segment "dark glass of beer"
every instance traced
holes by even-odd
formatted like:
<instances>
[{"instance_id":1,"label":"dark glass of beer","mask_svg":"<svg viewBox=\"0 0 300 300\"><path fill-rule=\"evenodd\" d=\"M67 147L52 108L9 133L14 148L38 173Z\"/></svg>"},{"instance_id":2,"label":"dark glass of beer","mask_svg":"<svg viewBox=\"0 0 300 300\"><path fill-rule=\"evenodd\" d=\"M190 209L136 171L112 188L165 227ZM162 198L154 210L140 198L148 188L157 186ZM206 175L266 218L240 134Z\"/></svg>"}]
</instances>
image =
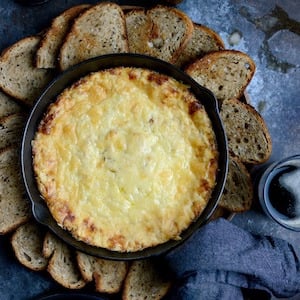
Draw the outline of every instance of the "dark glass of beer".
<instances>
[{"instance_id":1,"label":"dark glass of beer","mask_svg":"<svg viewBox=\"0 0 300 300\"><path fill-rule=\"evenodd\" d=\"M258 184L258 194L259 200L263 209L267 215L283 226L292 230L300 231L300 155L295 155L271 164L263 173Z\"/></svg>"}]
</instances>

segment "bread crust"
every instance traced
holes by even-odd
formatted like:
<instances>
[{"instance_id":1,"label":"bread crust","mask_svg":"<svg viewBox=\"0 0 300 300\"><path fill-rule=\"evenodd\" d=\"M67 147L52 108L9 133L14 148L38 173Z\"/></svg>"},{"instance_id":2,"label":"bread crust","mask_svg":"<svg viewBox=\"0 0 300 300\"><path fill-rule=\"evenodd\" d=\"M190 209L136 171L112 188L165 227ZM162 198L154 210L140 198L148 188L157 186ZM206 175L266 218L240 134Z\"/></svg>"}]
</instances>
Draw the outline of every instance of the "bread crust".
<instances>
[{"instance_id":1,"label":"bread crust","mask_svg":"<svg viewBox=\"0 0 300 300\"><path fill-rule=\"evenodd\" d=\"M172 285L171 275L167 273L165 268L163 270L162 265L158 265L158 262L152 259L147 259L143 260L139 260L135 261L130 265L128 273L126 277L122 294L122 300L132 300L145 299L151 294L151 299L156 300L162 299L168 292Z\"/></svg>"},{"instance_id":2,"label":"bread crust","mask_svg":"<svg viewBox=\"0 0 300 300\"><path fill-rule=\"evenodd\" d=\"M224 190L219 203L219 206L229 211L234 213L238 213L246 211L250 209L253 201L253 193L254 195L252 180L249 172L245 165L236 157L229 156L229 163L227 179L225 185Z\"/></svg>"},{"instance_id":3,"label":"bread crust","mask_svg":"<svg viewBox=\"0 0 300 300\"><path fill-rule=\"evenodd\" d=\"M180 67L184 68L191 63L209 53L225 49L224 43L220 36L213 30L210 28L200 24L194 23L194 28L192 36L189 40L185 47L183 47L179 57L174 64Z\"/></svg>"},{"instance_id":4,"label":"bread crust","mask_svg":"<svg viewBox=\"0 0 300 300\"><path fill-rule=\"evenodd\" d=\"M43 253L44 257L49 259L47 270L53 279L61 285L66 288L71 289L79 289L83 288L86 284L82 277L77 264L76 260L75 251L67 245L67 244L60 240L51 233L47 231L43 244Z\"/></svg>"},{"instance_id":5,"label":"bread crust","mask_svg":"<svg viewBox=\"0 0 300 300\"><path fill-rule=\"evenodd\" d=\"M145 9L135 9L127 13L126 16L127 29L129 41L129 48L131 52L144 54L156 57L172 63L176 61L178 57L187 44L191 37L194 29L191 19L184 13L178 9L161 5L156 5L156 6L147 10ZM135 17L136 17L136 23L134 23L135 20L130 20ZM176 28L174 23L176 23Z\"/></svg>"},{"instance_id":6,"label":"bread crust","mask_svg":"<svg viewBox=\"0 0 300 300\"><path fill-rule=\"evenodd\" d=\"M44 233L36 222L29 222L22 225L16 229L11 238L11 242L13 250L19 262L23 265L32 270L37 271L46 270L48 263L48 259L43 256L42 252L44 237Z\"/></svg>"},{"instance_id":7,"label":"bread crust","mask_svg":"<svg viewBox=\"0 0 300 300\"><path fill-rule=\"evenodd\" d=\"M128 52L129 48L128 43L124 13L120 6L114 3L106 2L102 2L87 9L75 19L71 28L65 38L60 50L59 59L59 64L60 70L64 70L73 65L90 58L100 55L111 53ZM113 15L113 19L108 19L107 16L111 12ZM111 26L115 26L113 30L110 31Z\"/></svg>"},{"instance_id":8,"label":"bread crust","mask_svg":"<svg viewBox=\"0 0 300 300\"><path fill-rule=\"evenodd\" d=\"M158 26L159 28L159 23L155 24L154 14L161 12L163 16L164 15L173 14L183 22L185 26L185 30L184 34L181 38L181 40L180 44L176 47L175 46L175 51L171 54L169 59L164 59L171 63L175 63L177 59L181 52L185 47L192 36L193 30L194 30L193 23L191 20L185 13L178 9L173 7L174 8L169 8L161 5L157 5L157 6L147 12L149 15L151 19L154 24L153 28L152 26L151 38L155 37L158 33L158 37L163 35L163 32L156 32ZM150 55L158 56L154 52L150 51Z\"/></svg>"},{"instance_id":9,"label":"bread crust","mask_svg":"<svg viewBox=\"0 0 300 300\"><path fill-rule=\"evenodd\" d=\"M0 168L0 193L1 197L0 206L0 234L7 234L13 231L17 228L31 219L32 215L29 200L25 196L25 189L21 177L19 161L19 150L14 146L10 146L0 150L0 159L1 163Z\"/></svg>"},{"instance_id":10,"label":"bread crust","mask_svg":"<svg viewBox=\"0 0 300 300\"><path fill-rule=\"evenodd\" d=\"M50 26L43 35L36 52L35 59L35 64L37 68L58 68L58 58L59 52L65 37L69 30L75 17L76 17L91 5L87 4L82 4L71 7L53 19Z\"/></svg>"},{"instance_id":11,"label":"bread crust","mask_svg":"<svg viewBox=\"0 0 300 300\"><path fill-rule=\"evenodd\" d=\"M129 11L125 14L126 26L128 40L129 52L134 53L143 54L147 54L147 41L151 31L151 21L144 8L137 8Z\"/></svg>"},{"instance_id":12,"label":"bread crust","mask_svg":"<svg viewBox=\"0 0 300 300\"><path fill-rule=\"evenodd\" d=\"M230 99L225 101L224 100L220 113L224 125L228 140L229 151L230 151L232 155L237 157L244 163L254 165L264 163L270 158L272 151L272 142L270 134L266 124L264 120L257 110L252 106L250 104L241 102L237 99Z\"/></svg>"},{"instance_id":13,"label":"bread crust","mask_svg":"<svg viewBox=\"0 0 300 300\"><path fill-rule=\"evenodd\" d=\"M83 277L86 282L95 282L95 291L103 293L114 294L119 292L123 286L123 282L127 274L129 263L122 261L115 261L103 259L91 256L81 252L77 252L76 256L79 268L81 273Z\"/></svg>"},{"instance_id":14,"label":"bread crust","mask_svg":"<svg viewBox=\"0 0 300 300\"><path fill-rule=\"evenodd\" d=\"M53 74L51 71L43 69L39 69L35 67L34 59L37 48L40 41L40 35L26 37L20 40L3 51L3 52L0 58L0 66L2 70L0 81L0 86L5 93L21 101L26 105L31 106L44 88L52 78Z\"/></svg>"},{"instance_id":15,"label":"bread crust","mask_svg":"<svg viewBox=\"0 0 300 300\"><path fill-rule=\"evenodd\" d=\"M215 51L207 54L203 57L196 60L185 68L185 71L200 84L211 90L215 95L221 104L224 100L234 98L239 99L243 94L246 88L254 75L256 67L254 61L246 53L236 50L221 50L219 51Z\"/></svg>"}]
</instances>

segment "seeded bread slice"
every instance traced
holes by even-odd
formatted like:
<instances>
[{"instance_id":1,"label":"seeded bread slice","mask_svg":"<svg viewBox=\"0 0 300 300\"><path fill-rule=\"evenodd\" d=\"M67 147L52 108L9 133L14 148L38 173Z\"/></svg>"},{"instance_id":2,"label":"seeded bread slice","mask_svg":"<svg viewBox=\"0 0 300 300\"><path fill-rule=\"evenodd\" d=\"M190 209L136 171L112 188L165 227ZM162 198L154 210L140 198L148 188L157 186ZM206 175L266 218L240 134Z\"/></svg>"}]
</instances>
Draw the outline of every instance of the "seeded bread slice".
<instances>
[{"instance_id":1,"label":"seeded bread slice","mask_svg":"<svg viewBox=\"0 0 300 300\"><path fill-rule=\"evenodd\" d=\"M4 93L5 92L0 91L0 118L2 118L8 116L8 115L21 112L21 111L25 109L18 103L17 104L16 100L9 96Z\"/></svg>"},{"instance_id":2,"label":"seeded bread slice","mask_svg":"<svg viewBox=\"0 0 300 300\"><path fill-rule=\"evenodd\" d=\"M181 11L175 8L161 5L160 5L148 10L133 10L126 15L127 34L129 39L129 46L130 52L138 53L153 56L172 63L176 61L182 50L186 45L191 37L194 29L193 23L189 17Z\"/></svg>"},{"instance_id":3,"label":"seeded bread slice","mask_svg":"<svg viewBox=\"0 0 300 300\"><path fill-rule=\"evenodd\" d=\"M20 145L23 128L24 127L26 118L25 119L25 114L21 113L16 113L0 118L0 149L2 149L6 147L14 144L16 145Z\"/></svg>"},{"instance_id":4,"label":"seeded bread slice","mask_svg":"<svg viewBox=\"0 0 300 300\"><path fill-rule=\"evenodd\" d=\"M225 47L224 43L221 38L216 32L209 28L205 26L198 24L194 24L194 29L193 34L191 38L181 53L177 61L176 60L176 65L183 68L185 66L202 57L206 54L215 51L223 50Z\"/></svg>"},{"instance_id":5,"label":"seeded bread slice","mask_svg":"<svg viewBox=\"0 0 300 300\"><path fill-rule=\"evenodd\" d=\"M219 206L231 212L241 212L249 210L252 204L253 200L253 189L251 177L247 169L243 163L238 159L230 156L229 161L228 173L223 193L219 203Z\"/></svg>"},{"instance_id":6,"label":"seeded bread slice","mask_svg":"<svg viewBox=\"0 0 300 300\"><path fill-rule=\"evenodd\" d=\"M30 203L26 196L25 188L24 188L20 172L19 157L19 149L16 147L8 147L0 151L0 221L0 234L6 234L14 230L21 225L29 220L32 216L30 207Z\"/></svg>"},{"instance_id":7,"label":"seeded bread slice","mask_svg":"<svg viewBox=\"0 0 300 300\"><path fill-rule=\"evenodd\" d=\"M44 232L39 225L35 222L29 222L19 227L13 234L11 238L11 242L13 250L19 262L23 265L32 270L37 271L45 270L48 263L48 259L43 256L42 252L44 237Z\"/></svg>"},{"instance_id":8,"label":"seeded bread slice","mask_svg":"<svg viewBox=\"0 0 300 300\"><path fill-rule=\"evenodd\" d=\"M40 40L40 36L30 36L19 41L8 48L3 52L0 58L0 87L9 95L20 100L26 104L31 106L43 89L52 78L53 74L51 71L43 69L36 68L34 62L35 56Z\"/></svg>"},{"instance_id":9,"label":"seeded bread slice","mask_svg":"<svg viewBox=\"0 0 300 300\"><path fill-rule=\"evenodd\" d=\"M76 259L75 252L70 249L68 245L49 232L47 232L43 244L43 253L44 257L49 259L49 261L47 269L53 279L64 287L71 289L79 289L85 286L85 282L82 277L77 264Z\"/></svg>"},{"instance_id":10,"label":"seeded bread slice","mask_svg":"<svg viewBox=\"0 0 300 300\"><path fill-rule=\"evenodd\" d=\"M147 52L147 45L148 37L151 33L151 21L149 17L146 13L145 9L134 9L127 12L125 16L127 33L129 49L129 52L133 53L146 54Z\"/></svg>"},{"instance_id":11,"label":"seeded bread slice","mask_svg":"<svg viewBox=\"0 0 300 300\"><path fill-rule=\"evenodd\" d=\"M77 261L82 275L85 280L89 282L95 281L95 289L97 292L110 293L108 294L118 293L121 289L122 285L127 273L128 265L125 261L115 261L107 260L88 255L79 251L77 254Z\"/></svg>"},{"instance_id":12,"label":"seeded bread slice","mask_svg":"<svg viewBox=\"0 0 300 300\"><path fill-rule=\"evenodd\" d=\"M126 30L125 17L121 7L114 3L105 2L93 6L82 13L79 17L75 18L74 22L60 50L60 66L61 70L65 70L71 66L90 58L100 55L112 53L128 52L128 44Z\"/></svg>"},{"instance_id":13,"label":"seeded bread slice","mask_svg":"<svg viewBox=\"0 0 300 300\"><path fill-rule=\"evenodd\" d=\"M190 18L180 10L160 5L159 5L149 10L148 13L152 23L152 28L151 33L148 40L148 44L150 52L149 54L169 62L173 63L176 61L182 50L186 45L192 36L193 31L194 29L193 24Z\"/></svg>"},{"instance_id":14,"label":"seeded bread slice","mask_svg":"<svg viewBox=\"0 0 300 300\"><path fill-rule=\"evenodd\" d=\"M268 160L272 151L272 144L269 132L265 122L261 115L249 104L243 103L236 99L231 99L223 102L220 113L228 139L228 147L233 156L238 157L243 163L254 164L262 163Z\"/></svg>"},{"instance_id":15,"label":"seeded bread slice","mask_svg":"<svg viewBox=\"0 0 300 300\"><path fill-rule=\"evenodd\" d=\"M219 101L221 104L224 100L234 98L240 98L253 76L255 71L255 65L252 59L246 54L240 51L232 50L221 50L219 51L210 53L188 65L185 70L187 73L201 85L211 90Z\"/></svg>"},{"instance_id":16,"label":"seeded bread slice","mask_svg":"<svg viewBox=\"0 0 300 300\"><path fill-rule=\"evenodd\" d=\"M60 49L65 37L68 32L75 17L76 17L82 12L91 6L87 4L83 4L81 5L77 5L70 8L65 11L53 19L51 25L44 35L40 42L39 46L36 53L36 66L39 68L56 68L58 64L58 57Z\"/></svg>"},{"instance_id":17,"label":"seeded bread slice","mask_svg":"<svg viewBox=\"0 0 300 300\"><path fill-rule=\"evenodd\" d=\"M147 259L145 260L140 260L132 262L125 280L122 296L122 300L136 300L145 299L158 300L163 298L167 294L171 287L171 281L167 274L152 259Z\"/></svg>"}]
</instances>

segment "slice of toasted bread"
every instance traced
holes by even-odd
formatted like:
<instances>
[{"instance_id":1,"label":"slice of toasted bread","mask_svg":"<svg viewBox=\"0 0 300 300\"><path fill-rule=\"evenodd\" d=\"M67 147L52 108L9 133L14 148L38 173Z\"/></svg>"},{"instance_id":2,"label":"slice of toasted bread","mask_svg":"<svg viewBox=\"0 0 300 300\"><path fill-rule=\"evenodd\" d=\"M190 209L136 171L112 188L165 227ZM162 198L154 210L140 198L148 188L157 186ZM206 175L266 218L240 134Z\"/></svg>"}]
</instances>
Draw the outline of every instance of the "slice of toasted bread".
<instances>
[{"instance_id":1,"label":"slice of toasted bread","mask_svg":"<svg viewBox=\"0 0 300 300\"><path fill-rule=\"evenodd\" d=\"M167 294L171 287L171 280L161 267L158 266L154 260L150 259L145 259L132 262L125 280L122 296L122 300L132 300L149 299L156 300L161 299Z\"/></svg>"},{"instance_id":2,"label":"slice of toasted bread","mask_svg":"<svg viewBox=\"0 0 300 300\"><path fill-rule=\"evenodd\" d=\"M65 37L68 32L75 17L91 6L87 4L80 4L72 7L63 12L52 20L51 25L46 31L41 40L38 48L36 54L36 66L39 68L56 68L58 65L58 57L60 49Z\"/></svg>"},{"instance_id":3,"label":"slice of toasted bread","mask_svg":"<svg viewBox=\"0 0 300 300\"><path fill-rule=\"evenodd\" d=\"M23 265L32 270L36 271L45 270L48 263L48 259L44 257L42 252L44 237L44 232L41 227L37 223L32 221L25 224L19 227L13 234L11 238L11 242L13 250L19 262Z\"/></svg>"},{"instance_id":4,"label":"slice of toasted bread","mask_svg":"<svg viewBox=\"0 0 300 300\"><path fill-rule=\"evenodd\" d=\"M5 94L4 92L0 91L0 118L2 118L15 113L21 112L21 111L25 109L11 97Z\"/></svg>"},{"instance_id":5,"label":"slice of toasted bread","mask_svg":"<svg viewBox=\"0 0 300 300\"><path fill-rule=\"evenodd\" d=\"M225 47L224 43L220 36L214 31L208 27L198 24L194 24L194 29L193 34L186 46L182 51L177 61L176 60L176 65L182 68L187 65L209 53L214 51L223 50Z\"/></svg>"},{"instance_id":6,"label":"slice of toasted bread","mask_svg":"<svg viewBox=\"0 0 300 300\"><path fill-rule=\"evenodd\" d=\"M0 153L0 226L0 234L5 234L12 231L22 224L28 221L32 216L30 207L30 203L26 196L25 189L21 177L19 161L19 149L16 147L7 147L9 148L2 149Z\"/></svg>"},{"instance_id":7,"label":"slice of toasted bread","mask_svg":"<svg viewBox=\"0 0 300 300\"><path fill-rule=\"evenodd\" d=\"M152 23L152 27L150 35L148 39L149 54L156 57L169 62L174 63L192 36L193 30L194 30L193 23L189 17L179 9L159 5L149 10L148 13Z\"/></svg>"},{"instance_id":8,"label":"slice of toasted bread","mask_svg":"<svg viewBox=\"0 0 300 300\"><path fill-rule=\"evenodd\" d=\"M21 142L21 138L26 119L25 114L21 113L16 113L0 118L0 149L2 149L6 147L14 144L19 146Z\"/></svg>"},{"instance_id":9,"label":"slice of toasted bread","mask_svg":"<svg viewBox=\"0 0 300 300\"><path fill-rule=\"evenodd\" d=\"M146 54L147 52L147 46L148 36L150 35L152 26L151 25L151 21L149 17L146 13L145 9L134 9L127 12L125 16L127 33L129 49L129 52L133 53Z\"/></svg>"},{"instance_id":10,"label":"slice of toasted bread","mask_svg":"<svg viewBox=\"0 0 300 300\"><path fill-rule=\"evenodd\" d=\"M217 99L221 102L227 99L236 98L240 98L253 76L255 71L255 65L252 59L246 54L240 51L232 50L222 50L210 53L188 65L185 70L187 73L201 85L207 88L213 92Z\"/></svg>"},{"instance_id":11,"label":"slice of toasted bread","mask_svg":"<svg viewBox=\"0 0 300 300\"><path fill-rule=\"evenodd\" d=\"M71 289L79 289L85 286L86 283L83 279L79 270L76 259L76 255L74 251L64 242L59 239L51 233L47 231L43 244L43 255L49 259L47 270L55 281L62 285L64 287Z\"/></svg>"},{"instance_id":12,"label":"slice of toasted bread","mask_svg":"<svg viewBox=\"0 0 300 300\"><path fill-rule=\"evenodd\" d=\"M53 74L51 71L43 69L36 68L34 63L35 55L40 40L40 36L30 36L19 41L8 48L4 51L0 58L0 67L1 71L0 80L0 87L9 95L20 100L30 107L40 94L43 89L52 78Z\"/></svg>"},{"instance_id":13,"label":"slice of toasted bread","mask_svg":"<svg viewBox=\"0 0 300 300\"><path fill-rule=\"evenodd\" d=\"M61 48L59 61L61 70L65 70L71 66L90 58L100 55L112 53L128 52L128 45L125 20L124 14L120 6L114 3L104 2L93 6L82 13L79 17L75 18L74 22Z\"/></svg>"},{"instance_id":14,"label":"slice of toasted bread","mask_svg":"<svg viewBox=\"0 0 300 300\"><path fill-rule=\"evenodd\" d=\"M84 279L88 282L95 281L95 290L98 292L113 294L114 293L118 293L121 289L122 285L127 273L128 265L125 261L117 261L107 260L88 255L79 251L77 254L77 261L82 275Z\"/></svg>"},{"instance_id":15,"label":"slice of toasted bread","mask_svg":"<svg viewBox=\"0 0 300 300\"><path fill-rule=\"evenodd\" d=\"M219 203L219 206L222 207L231 212L242 212L250 209L253 201L253 187L251 177L247 169L243 163L238 159L230 156L229 159L228 173L224 190Z\"/></svg>"},{"instance_id":16,"label":"slice of toasted bread","mask_svg":"<svg viewBox=\"0 0 300 300\"><path fill-rule=\"evenodd\" d=\"M262 117L250 104L244 103L236 99L231 99L223 102L220 113L224 126L227 135L229 151L235 156L239 158L243 163L254 164L262 163L268 160L271 154L272 148L271 138L268 129L264 120Z\"/></svg>"}]
</instances>

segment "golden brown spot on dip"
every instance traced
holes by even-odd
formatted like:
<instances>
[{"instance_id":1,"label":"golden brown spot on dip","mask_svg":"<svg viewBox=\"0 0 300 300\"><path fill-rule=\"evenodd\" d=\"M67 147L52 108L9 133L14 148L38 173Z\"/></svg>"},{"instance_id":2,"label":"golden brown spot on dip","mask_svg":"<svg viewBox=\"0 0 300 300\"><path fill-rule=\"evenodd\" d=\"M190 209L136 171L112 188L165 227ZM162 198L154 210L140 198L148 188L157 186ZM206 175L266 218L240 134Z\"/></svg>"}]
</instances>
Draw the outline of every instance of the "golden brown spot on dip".
<instances>
[{"instance_id":1,"label":"golden brown spot on dip","mask_svg":"<svg viewBox=\"0 0 300 300\"><path fill-rule=\"evenodd\" d=\"M109 239L109 243L112 248L116 248L114 247L119 246L123 247L125 243L125 238L124 236L119 234L120 235L115 235Z\"/></svg>"},{"instance_id":2,"label":"golden brown spot on dip","mask_svg":"<svg viewBox=\"0 0 300 300\"><path fill-rule=\"evenodd\" d=\"M192 101L194 102L190 102L189 105L189 114L192 115L196 112L201 109L203 109L202 103L201 105L198 101Z\"/></svg>"},{"instance_id":3,"label":"golden brown spot on dip","mask_svg":"<svg viewBox=\"0 0 300 300\"><path fill-rule=\"evenodd\" d=\"M137 78L137 74L134 72L129 72L128 76L130 80L136 80Z\"/></svg>"},{"instance_id":4,"label":"golden brown spot on dip","mask_svg":"<svg viewBox=\"0 0 300 300\"><path fill-rule=\"evenodd\" d=\"M73 84L74 89L75 88L85 83L86 79L84 78L83 78L79 80Z\"/></svg>"},{"instance_id":5,"label":"golden brown spot on dip","mask_svg":"<svg viewBox=\"0 0 300 300\"><path fill-rule=\"evenodd\" d=\"M72 211L66 203L61 210L60 212L63 217L64 215L63 219L63 223L74 222L75 218L76 218Z\"/></svg>"},{"instance_id":6,"label":"golden brown spot on dip","mask_svg":"<svg viewBox=\"0 0 300 300\"><path fill-rule=\"evenodd\" d=\"M166 76L161 74L152 72L152 73L149 74L147 78L150 82L154 82L159 85L161 85L169 80L169 77Z\"/></svg>"},{"instance_id":7,"label":"golden brown spot on dip","mask_svg":"<svg viewBox=\"0 0 300 300\"><path fill-rule=\"evenodd\" d=\"M55 117L55 113L50 113L52 114L47 114L46 116L40 124L38 130L44 134L45 134L49 135L51 131L51 124L53 120Z\"/></svg>"},{"instance_id":8,"label":"golden brown spot on dip","mask_svg":"<svg viewBox=\"0 0 300 300\"><path fill-rule=\"evenodd\" d=\"M94 232L96 229L95 225L90 218L86 218L85 220L84 218L84 224L88 229L90 232Z\"/></svg>"}]
</instances>

